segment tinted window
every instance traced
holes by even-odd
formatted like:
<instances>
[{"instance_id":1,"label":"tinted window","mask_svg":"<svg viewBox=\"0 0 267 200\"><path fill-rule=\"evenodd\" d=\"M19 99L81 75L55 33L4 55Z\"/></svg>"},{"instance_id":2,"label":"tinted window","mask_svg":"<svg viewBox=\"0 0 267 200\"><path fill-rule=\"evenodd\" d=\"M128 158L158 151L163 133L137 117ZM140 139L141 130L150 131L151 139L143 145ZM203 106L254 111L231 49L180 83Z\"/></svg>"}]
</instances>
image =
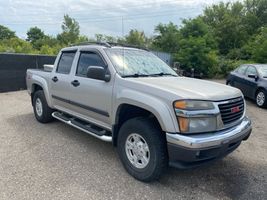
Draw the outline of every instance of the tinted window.
<instances>
[{"instance_id":1,"label":"tinted window","mask_svg":"<svg viewBox=\"0 0 267 200\"><path fill-rule=\"evenodd\" d=\"M81 52L80 58L78 64L76 75L81 76L86 76L88 67L91 66L100 66L105 67L105 64L102 59L99 55L93 52L83 52L82 54Z\"/></svg>"},{"instance_id":2,"label":"tinted window","mask_svg":"<svg viewBox=\"0 0 267 200\"><path fill-rule=\"evenodd\" d=\"M60 59L57 69L57 71L58 73L69 74L70 72L73 61L75 54L75 52L63 52Z\"/></svg>"},{"instance_id":3,"label":"tinted window","mask_svg":"<svg viewBox=\"0 0 267 200\"><path fill-rule=\"evenodd\" d=\"M244 66L240 66L237 70L236 72L240 74L244 74L246 70L247 66L243 65Z\"/></svg>"},{"instance_id":4,"label":"tinted window","mask_svg":"<svg viewBox=\"0 0 267 200\"><path fill-rule=\"evenodd\" d=\"M246 72L246 75L253 74L253 75L257 75L257 71L256 71L255 67L249 66Z\"/></svg>"}]
</instances>

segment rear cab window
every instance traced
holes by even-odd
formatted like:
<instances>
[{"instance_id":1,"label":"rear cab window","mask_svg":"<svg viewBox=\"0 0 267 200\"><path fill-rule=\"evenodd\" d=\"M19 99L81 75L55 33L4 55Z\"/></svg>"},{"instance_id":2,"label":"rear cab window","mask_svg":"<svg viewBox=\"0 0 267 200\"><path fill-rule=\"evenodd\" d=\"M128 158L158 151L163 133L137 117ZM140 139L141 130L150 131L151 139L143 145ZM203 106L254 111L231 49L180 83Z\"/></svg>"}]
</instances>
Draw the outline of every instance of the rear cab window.
<instances>
[{"instance_id":1,"label":"rear cab window","mask_svg":"<svg viewBox=\"0 0 267 200\"><path fill-rule=\"evenodd\" d=\"M106 68L106 64L105 63L99 54L98 54L94 52L81 52L80 55L76 72L76 76L79 76L86 77L88 67L91 66L99 66L105 68Z\"/></svg>"},{"instance_id":2,"label":"rear cab window","mask_svg":"<svg viewBox=\"0 0 267 200\"><path fill-rule=\"evenodd\" d=\"M76 52L74 51L65 51L67 52L62 52L57 68L56 72L58 73L65 74L69 74L71 70L72 65Z\"/></svg>"}]
</instances>

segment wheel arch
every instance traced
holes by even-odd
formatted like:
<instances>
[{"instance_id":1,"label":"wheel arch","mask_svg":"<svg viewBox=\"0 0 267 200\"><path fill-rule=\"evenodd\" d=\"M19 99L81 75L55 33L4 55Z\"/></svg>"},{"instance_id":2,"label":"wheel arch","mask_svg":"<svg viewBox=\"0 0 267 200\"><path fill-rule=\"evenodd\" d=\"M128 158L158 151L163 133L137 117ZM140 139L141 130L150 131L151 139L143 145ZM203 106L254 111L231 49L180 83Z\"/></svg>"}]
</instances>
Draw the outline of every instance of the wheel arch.
<instances>
[{"instance_id":1,"label":"wheel arch","mask_svg":"<svg viewBox=\"0 0 267 200\"><path fill-rule=\"evenodd\" d=\"M158 117L158 113L156 113L149 109L135 105L135 104L124 103L119 105L116 111L116 113L114 117L115 119L112 128L112 135L113 145L116 146L117 144L117 138L119 130L122 124L128 120L136 117L140 117L142 116L152 118L154 119L156 126L157 126L164 132L166 132L166 128L164 122L161 118Z\"/></svg>"},{"instance_id":2,"label":"wheel arch","mask_svg":"<svg viewBox=\"0 0 267 200\"><path fill-rule=\"evenodd\" d=\"M47 103L50 106L48 107L52 107L52 103L50 98L47 81L44 78L36 76L35 75L34 80L31 85L30 91L32 99L33 99L33 96L36 91L43 90Z\"/></svg>"}]
</instances>

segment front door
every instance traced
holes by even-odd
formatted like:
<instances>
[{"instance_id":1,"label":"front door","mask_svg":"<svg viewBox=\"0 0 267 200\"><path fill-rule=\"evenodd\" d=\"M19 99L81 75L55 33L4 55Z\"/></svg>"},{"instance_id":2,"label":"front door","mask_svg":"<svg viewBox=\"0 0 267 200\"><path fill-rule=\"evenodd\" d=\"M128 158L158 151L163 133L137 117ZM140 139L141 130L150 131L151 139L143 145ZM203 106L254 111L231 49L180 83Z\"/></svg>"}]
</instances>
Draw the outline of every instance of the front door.
<instances>
[{"instance_id":1,"label":"front door","mask_svg":"<svg viewBox=\"0 0 267 200\"><path fill-rule=\"evenodd\" d=\"M254 99L255 97L255 92L257 88L257 78L252 78L247 76L250 75L255 75L253 76L258 77L258 74L256 68L253 66L249 66L246 71L244 81L245 79L244 88L244 95L246 96Z\"/></svg>"},{"instance_id":2,"label":"front door","mask_svg":"<svg viewBox=\"0 0 267 200\"><path fill-rule=\"evenodd\" d=\"M247 66L245 65L240 66L237 70L236 70L233 83L234 87L236 87L242 91L244 94L245 87L244 89L245 78L244 80L245 76L245 72L247 68Z\"/></svg>"},{"instance_id":3,"label":"front door","mask_svg":"<svg viewBox=\"0 0 267 200\"><path fill-rule=\"evenodd\" d=\"M96 51L86 51L80 52L77 67L75 72L72 76L70 89L71 93L70 98L70 103L71 101L73 111L79 114L84 118L91 122L104 127L105 128L110 128L110 120L112 100L112 80L108 82L103 81L90 78L87 77L87 70L89 66L99 66L104 68L108 71L108 67L103 57Z\"/></svg>"}]
</instances>

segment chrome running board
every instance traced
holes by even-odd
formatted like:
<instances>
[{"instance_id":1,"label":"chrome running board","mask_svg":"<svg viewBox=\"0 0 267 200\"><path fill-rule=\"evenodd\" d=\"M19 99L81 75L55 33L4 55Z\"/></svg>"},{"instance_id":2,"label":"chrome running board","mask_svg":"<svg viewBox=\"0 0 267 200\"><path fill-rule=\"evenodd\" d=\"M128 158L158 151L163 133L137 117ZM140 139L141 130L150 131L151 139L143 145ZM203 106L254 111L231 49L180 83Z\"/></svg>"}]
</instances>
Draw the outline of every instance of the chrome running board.
<instances>
[{"instance_id":1,"label":"chrome running board","mask_svg":"<svg viewBox=\"0 0 267 200\"><path fill-rule=\"evenodd\" d=\"M53 117L63 122L80 130L103 141L108 142L112 142L112 139L111 132L108 131L98 127L89 123L76 118L72 116L55 111L52 114ZM96 128L93 128L94 127Z\"/></svg>"}]
</instances>

